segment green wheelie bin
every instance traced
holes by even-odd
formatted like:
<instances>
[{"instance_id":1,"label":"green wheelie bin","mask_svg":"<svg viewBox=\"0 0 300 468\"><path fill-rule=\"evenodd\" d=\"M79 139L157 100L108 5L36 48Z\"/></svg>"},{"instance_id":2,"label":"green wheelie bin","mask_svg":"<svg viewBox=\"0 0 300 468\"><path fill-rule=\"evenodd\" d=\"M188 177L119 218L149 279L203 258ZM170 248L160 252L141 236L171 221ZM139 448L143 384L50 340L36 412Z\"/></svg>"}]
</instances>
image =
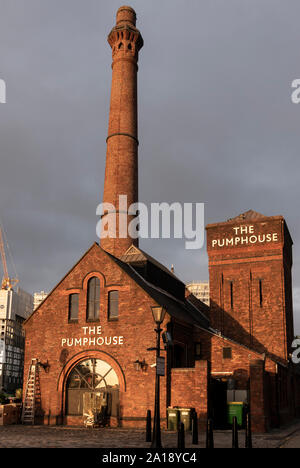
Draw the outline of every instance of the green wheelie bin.
<instances>
[{"instance_id":1,"label":"green wheelie bin","mask_svg":"<svg viewBox=\"0 0 300 468\"><path fill-rule=\"evenodd\" d=\"M233 417L237 417L237 422L240 427L243 426L244 420L244 402L228 402L227 405L227 421L231 426L233 422Z\"/></svg>"}]
</instances>

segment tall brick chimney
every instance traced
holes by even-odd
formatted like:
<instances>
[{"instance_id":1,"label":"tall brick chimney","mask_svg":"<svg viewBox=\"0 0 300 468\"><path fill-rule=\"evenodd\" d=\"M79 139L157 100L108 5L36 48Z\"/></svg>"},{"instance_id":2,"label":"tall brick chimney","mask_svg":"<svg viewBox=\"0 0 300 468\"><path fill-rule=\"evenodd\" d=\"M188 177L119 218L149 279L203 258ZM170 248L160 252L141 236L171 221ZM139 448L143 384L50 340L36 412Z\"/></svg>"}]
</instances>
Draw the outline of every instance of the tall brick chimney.
<instances>
[{"instance_id":1,"label":"tall brick chimney","mask_svg":"<svg viewBox=\"0 0 300 468\"><path fill-rule=\"evenodd\" d=\"M119 238L119 220L125 210L123 206L119 206L119 195L127 195L127 208L133 203L138 202L138 142L137 119L137 89L138 53L143 45L143 40L141 34L135 26L136 22L136 13L130 6L123 6L118 9L116 17L116 24L108 36L108 41L112 49L112 77L109 122L107 141L106 165L105 174L103 202L112 204L117 209L116 220L116 239L111 236L101 239L101 247L116 257L120 257L133 244L138 246L138 239L132 239L128 234L126 238ZM102 225L104 229L110 215L109 209L102 215ZM134 216L127 217L127 226Z\"/></svg>"}]
</instances>

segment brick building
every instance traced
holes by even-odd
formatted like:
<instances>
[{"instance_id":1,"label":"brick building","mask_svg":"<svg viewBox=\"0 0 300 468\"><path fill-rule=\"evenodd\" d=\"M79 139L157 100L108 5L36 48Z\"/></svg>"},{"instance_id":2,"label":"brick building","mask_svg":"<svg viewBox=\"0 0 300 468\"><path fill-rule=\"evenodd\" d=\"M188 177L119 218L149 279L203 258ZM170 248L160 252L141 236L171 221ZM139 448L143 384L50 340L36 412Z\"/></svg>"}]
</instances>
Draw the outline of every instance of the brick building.
<instances>
[{"instance_id":1,"label":"brick building","mask_svg":"<svg viewBox=\"0 0 300 468\"><path fill-rule=\"evenodd\" d=\"M155 355L149 348L154 347L156 339L151 307L159 305L167 309L162 327L171 339L165 350L166 362L165 376L161 378L161 412L163 420L168 406L194 407L197 411L202 428L208 416L213 416L216 426L225 424L227 400L248 402L251 408L253 429L260 432L293 418L300 405L296 395L297 378L289 358L291 341L293 337L293 319L291 291L292 242L283 217L267 217L251 211L226 222L207 226L207 244L209 259L210 307L198 300L173 273L139 248L138 239L111 237L110 233L98 243L94 243L51 292L25 323L26 336L24 394L31 360L36 359L41 363L38 374L39 402L36 407L36 420L48 424L83 424L84 414L87 409L105 406L109 425L144 426L147 409L153 409L155 381ZM139 51L144 43L136 25L135 13L129 6L118 9L116 25L107 38L112 50L112 81L103 201L117 208L117 219L123 213L117 202L119 194L126 195L128 206L138 200L137 67ZM103 231L111 213L109 207L102 215ZM134 214L128 222L135 220Z\"/></svg>"},{"instance_id":2,"label":"brick building","mask_svg":"<svg viewBox=\"0 0 300 468\"><path fill-rule=\"evenodd\" d=\"M204 281L200 282L193 281L193 282L186 284L187 289L195 296L207 305L209 306L210 295L209 294L209 283L208 281Z\"/></svg>"},{"instance_id":3,"label":"brick building","mask_svg":"<svg viewBox=\"0 0 300 468\"><path fill-rule=\"evenodd\" d=\"M12 394L23 385L23 370L24 348L25 344L24 331L22 325L25 320L29 317L33 310L33 299L32 295L18 287L14 289L0 289L0 390Z\"/></svg>"}]
</instances>

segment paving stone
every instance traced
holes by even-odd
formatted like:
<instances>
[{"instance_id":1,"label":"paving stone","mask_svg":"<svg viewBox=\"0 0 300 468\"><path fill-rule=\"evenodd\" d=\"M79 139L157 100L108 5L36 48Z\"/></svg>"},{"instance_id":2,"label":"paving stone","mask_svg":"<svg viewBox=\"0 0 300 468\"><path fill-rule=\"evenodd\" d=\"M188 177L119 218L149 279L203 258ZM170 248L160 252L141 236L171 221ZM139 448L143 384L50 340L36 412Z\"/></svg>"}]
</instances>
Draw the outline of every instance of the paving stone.
<instances>
[{"instance_id":1,"label":"paving stone","mask_svg":"<svg viewBox=\"0 0 300 468\"><path fill-rule=\"evenodd\" d=\"M13 425L11 426L0 426L0 447L3 448L150 448L150 443L145 443L145 432L142 430L127 430L116 428L96 428L98 429L58 426L35 426ZM257 434L253 435L253 448L274 448L282 446L297 446L298 442L300 443L300 421L291 426L265 434ZM231 448L231 444L232 436L231 431L215 431L214 436L215 448ZM162 431L162 443L164 448L176 448L177 442L177 433ZM205 433L199 433L199 445L192 445L192 440L191 433L186 433L186 448L205 448ZM239 442L240 448L244 447L245 439L245 435L244 431L239 431Z\"/></svg>"}]
</instances>

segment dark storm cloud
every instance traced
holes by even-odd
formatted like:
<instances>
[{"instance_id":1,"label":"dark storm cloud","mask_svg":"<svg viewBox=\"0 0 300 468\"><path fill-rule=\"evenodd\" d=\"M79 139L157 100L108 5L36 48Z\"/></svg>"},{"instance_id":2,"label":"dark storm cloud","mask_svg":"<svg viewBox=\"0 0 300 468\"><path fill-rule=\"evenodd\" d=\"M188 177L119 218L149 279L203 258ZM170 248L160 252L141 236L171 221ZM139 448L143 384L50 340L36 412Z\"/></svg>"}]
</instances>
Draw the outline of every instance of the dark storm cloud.
<instances>
[{"instance_id":1,"label":"dark storm cloud","mask_svg":"<svg viewBox=\"0 0 300 468\"><path fill-rule=\"evenodd\" d=\"M298 1L236 0L180 0L140 0L129 3L135 8L145 44L140 54L139 79L139 177L141 202L164 201L206 202L206 223L225 220L251 208L267 215L282 214L286 219L294 241L294 275L296 326L300 332L300 248L300 224L298 219L299 179L299 130L300 106L291 103L291 82L300 76L299 54L300 32L298 24L300 6ZM79 0L0 0L0 75L7 83L7 104L0 106L1 167L0 172L0 215L6 229L22 286L31 291L52 288L95 239L96 206L102 199L111 72L111 52L105 38L114 23L119 1ZM142 241L141 246L169 266L173 263L177 274L187 281L208 278L206 251L185 251L183 240Z\"/></svg>"}]
</instances>

